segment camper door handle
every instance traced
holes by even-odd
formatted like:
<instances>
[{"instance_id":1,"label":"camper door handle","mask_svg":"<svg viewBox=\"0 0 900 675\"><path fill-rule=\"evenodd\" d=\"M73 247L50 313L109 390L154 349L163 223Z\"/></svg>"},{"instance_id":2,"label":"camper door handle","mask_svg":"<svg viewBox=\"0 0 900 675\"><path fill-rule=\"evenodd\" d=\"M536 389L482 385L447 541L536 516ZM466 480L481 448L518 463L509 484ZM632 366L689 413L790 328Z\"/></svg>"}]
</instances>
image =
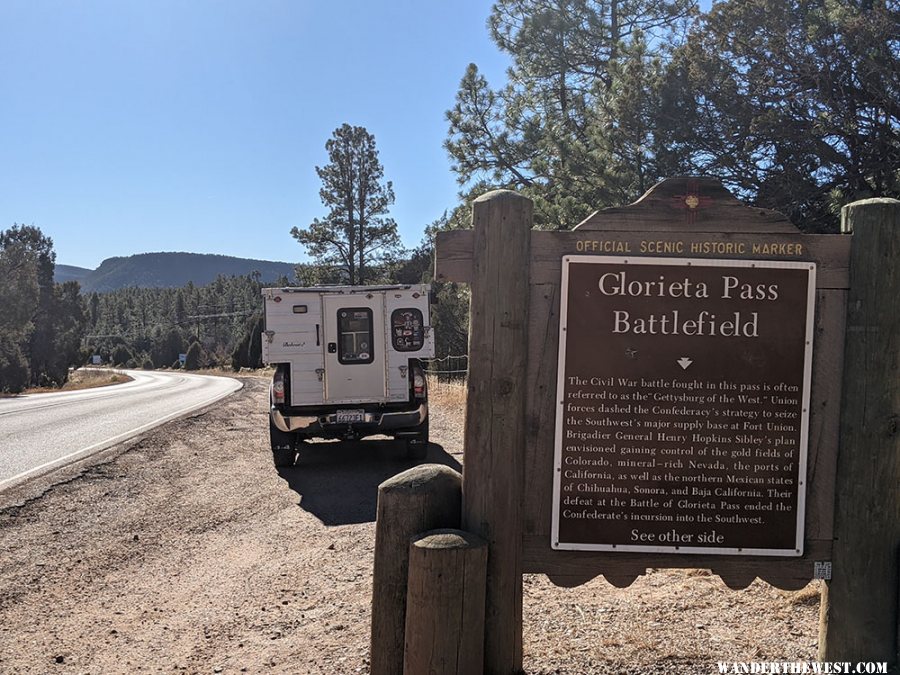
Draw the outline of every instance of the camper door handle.
<instances>
[{"instance_id":1,"label":"camper door handle","mask_svg":"<svg viewBox=\"0 0 900 675\"><path fill-rule=\"evenodd\" d=\"M332 342L328 343L327 348L328 353L332 354L336 353L337 349L337 347L336 343Z\"/></svg>"},{"instance_id":2,"label":"camper door handle","mask_svg":"<svg viewBox=\"0 0 900 675\"><path fill-rule=\"evenodd\" d=\"M316 323L316 346L320 346L320 325Z\"/></svg>"}]
</instances>

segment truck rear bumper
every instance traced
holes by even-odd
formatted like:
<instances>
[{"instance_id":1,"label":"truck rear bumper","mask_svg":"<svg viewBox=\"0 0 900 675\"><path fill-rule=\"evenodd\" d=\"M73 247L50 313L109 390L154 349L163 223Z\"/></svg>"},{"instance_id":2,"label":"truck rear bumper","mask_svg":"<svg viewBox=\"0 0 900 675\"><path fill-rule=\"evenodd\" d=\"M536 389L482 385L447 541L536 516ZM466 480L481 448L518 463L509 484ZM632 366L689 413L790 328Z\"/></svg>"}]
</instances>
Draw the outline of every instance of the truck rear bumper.
<instances>
[{"instance_id":1,"label":"truck rear bumper","mask_svg":"<svg viewBox=\"0 0 900 675\"><path fill-rule=\"evenodd\" d=\"M427 419L428 407L426 402L422 402L416 409L406 411L384 412L366 412L364 421L351 423L337 422L336 412L314 416L286 415L274 406L270 407L271 420L279 430L314 437L337 437L370 435L394 430L407 429L420 425Z\"/></svg>"}]
</instances>

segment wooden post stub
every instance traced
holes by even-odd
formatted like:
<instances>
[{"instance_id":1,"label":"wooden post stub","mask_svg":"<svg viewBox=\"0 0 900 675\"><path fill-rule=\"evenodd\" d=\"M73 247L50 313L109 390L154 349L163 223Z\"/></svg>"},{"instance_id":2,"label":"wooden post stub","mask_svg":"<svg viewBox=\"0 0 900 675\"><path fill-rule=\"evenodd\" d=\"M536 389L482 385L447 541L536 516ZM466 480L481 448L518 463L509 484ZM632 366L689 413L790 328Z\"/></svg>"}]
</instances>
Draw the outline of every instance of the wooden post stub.
<instances>
[{"instance_id":1,"label":"wooden post stub","mask_svg":"<svg viewBox=\"0 0 900 675\"><path fill-rule=\"evenodd\" d=\"M842 212L842 231L852 233L840 438L837 469L832 577L821 597L819 660L847 662L877 661L897 664L898 604L900 533L900 348L900 314L897 303L900 296L900 201L889 199L869 199L845 206Z\"/></svg>"},{"instance_id":2,"label":"wooden post stub","mask_svg":"<svg viewBox=\"0 0 900 675\"><path fill-rule=\"evenodd\" d=\"M473 272L471 282L468 393L464 446L463 529L483 537L490 547L487 574L485 629L485 671L493 675L508 675L522 670L522 547L521 492L524 480L525 412L527 377L527 339L532 201L514 192L500 189L476 199L473 209L474 238Z\"/></svg>"},{"instance_id":3,"label":"wooden post stub","mask_svg":"<svg viewBox=\"0 0 900 675\"><path fill-rule=\"evenodd\" d=\"M404 663L404 675L477 675L483 671L485 589L488 548L484 540L470 533L452 529L444 529L423 533L410 544Z\"/></svg>"},{"instance_id":4,"label":"wooden post stub","mask_svg":"<svg viewBox=\"0 0 900 675\"><path fill-rule=\"evenodd\" d=\"M439 528L459 527L461 512L461 475L445 465L426 464L409 469L381 483L378 488L377 515L373 574L372 619L370 638L371 675L399 675L403 668L403 661L409 543L418 533Z\"/></svg>"}]
</instances>

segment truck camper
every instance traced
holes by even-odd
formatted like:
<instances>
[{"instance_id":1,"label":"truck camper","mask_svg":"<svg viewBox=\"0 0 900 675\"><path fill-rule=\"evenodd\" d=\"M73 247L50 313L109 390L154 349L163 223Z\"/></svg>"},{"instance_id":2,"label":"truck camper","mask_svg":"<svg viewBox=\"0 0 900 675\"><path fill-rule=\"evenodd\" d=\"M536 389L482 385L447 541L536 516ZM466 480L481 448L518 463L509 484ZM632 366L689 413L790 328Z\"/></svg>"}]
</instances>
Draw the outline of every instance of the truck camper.
<instances>
[{"instance_id":1,"label":"truck camper","mask_svg":"<svg viewBox=\"0 0 900 675\"><path fill-rule=\"evenodd\" d=\"M292 466L303 441L314 438L358 439L382 433L404 443L409 458L422 459L426 454L428 439L428 404L426 380L422 360L434 356L434 340L430 323L430 286L422 285L289 287L263 289L266 327L262 336L263 362L275 367L270 393L270 437L275 466Z\"/></svg>"}]
</instances>

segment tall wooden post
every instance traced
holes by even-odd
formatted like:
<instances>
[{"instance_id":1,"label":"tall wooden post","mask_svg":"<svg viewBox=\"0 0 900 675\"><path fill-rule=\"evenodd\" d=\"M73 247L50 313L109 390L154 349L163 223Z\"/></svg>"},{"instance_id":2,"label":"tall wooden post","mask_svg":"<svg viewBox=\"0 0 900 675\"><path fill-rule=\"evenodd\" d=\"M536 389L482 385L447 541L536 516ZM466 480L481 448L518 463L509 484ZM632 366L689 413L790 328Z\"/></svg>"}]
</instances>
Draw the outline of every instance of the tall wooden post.
<instances>
[{"instance_id":1,"label":"tall wooden post","mask_svg":"<svg viewBox=\"0 0 900 675\"><path fill-rule=\"evenodd\" d=\"M474 254L471 293L468 391L463 474L463 529L481 536L489 544L485 622L485 673L503 675L522 671L522 576L521 497L524 455L530 236L532 220L532 201L513 192L502 190L488 193L474 201Z\"/></svg>"},{"instance_id":2,"label":"tall wooden post","mask_svg":"<svg viewBox=\"0 0 900 675\"><path fill-rule=\"evenodd\" d=\"M851 259L840 439L837 473L832 580L826 586L821 605L819 659L825 661L880 661L897 664L898 590L900 583L900 405L900 237L900 201L889 199L870 199L847 205L842 211L842 230L853 235Z\"/></svg>"}]
</instances>

